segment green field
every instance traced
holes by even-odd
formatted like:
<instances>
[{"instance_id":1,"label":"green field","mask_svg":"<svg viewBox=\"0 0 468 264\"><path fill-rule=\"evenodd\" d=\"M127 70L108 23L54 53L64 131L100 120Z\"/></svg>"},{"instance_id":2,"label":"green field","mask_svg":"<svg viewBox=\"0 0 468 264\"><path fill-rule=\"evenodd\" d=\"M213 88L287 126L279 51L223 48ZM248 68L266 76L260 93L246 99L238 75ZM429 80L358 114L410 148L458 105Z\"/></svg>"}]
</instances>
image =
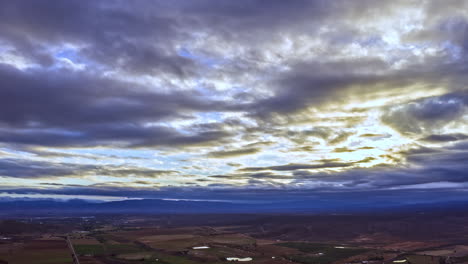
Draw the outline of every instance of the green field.
<instances>
[{"instance_id":1,"label":"green field","mask_svg":"<svg viewBox=\"0 0 468 264\"><path fill-rule=\"evenodd\" d=\"M78 255L86 255L97 256L117 254L121 254L136 253L144 250L138 246L134 244L98 244L96 245L74 245L75 250Z\"/></svg>"},{"instance_id":2,"label":"green field","mask_svg":"<svg viewBox=\"0 0 468 264\"><path fill-rule=\"evenodd\" d=\"M74 245L74 247L76 254L81 255L86 255L97 256L104 255L106 252L104 245L96 244L98 245Z\"/></svg>"},{"instance_id":3,"label":"green field","mask_svg":"<svg viewBox=\"0 0 468 264\"><path fill-rule=\"evenodd\" d=\"M291 260L302 263L309 264L327 264L332 263L338 260L344 259L349 257L361 254L369 251L368 249L358 248L335 248L335 246L331 245L313 243L295 242L290 242L286 243L281 243L276 245L293 248L297 249L307 254L299 255L294 255L290 257ZM314 255L319 253L323 253L323 255Z\"/></svg>"}]
</instances>

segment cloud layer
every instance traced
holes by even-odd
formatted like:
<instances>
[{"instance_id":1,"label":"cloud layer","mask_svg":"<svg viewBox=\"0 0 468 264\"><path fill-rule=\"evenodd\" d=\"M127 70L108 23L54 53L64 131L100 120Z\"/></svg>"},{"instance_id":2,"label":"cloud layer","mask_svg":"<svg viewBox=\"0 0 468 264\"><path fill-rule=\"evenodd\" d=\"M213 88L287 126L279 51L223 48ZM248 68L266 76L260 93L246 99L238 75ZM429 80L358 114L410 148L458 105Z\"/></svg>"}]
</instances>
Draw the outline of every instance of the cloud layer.
<instances>
[{"instance_id":1,"label":"cloud layer","mask_svg":"<svg viewBox=\"0 0 468 264\"><path fill-rule=\"evenodd\" d=\"M0 3L0 187L11 192L23 190L43 192L73 189L73 194L111 188L131 190L142 193L167 188L215 190L299 190L345 192L412 190L465 190L468 183L468 148L468 7L466 1L415 0L411 1L293 1L180 1L49 1L40 3L20 0Z\"/></svg>"}]
</instances>

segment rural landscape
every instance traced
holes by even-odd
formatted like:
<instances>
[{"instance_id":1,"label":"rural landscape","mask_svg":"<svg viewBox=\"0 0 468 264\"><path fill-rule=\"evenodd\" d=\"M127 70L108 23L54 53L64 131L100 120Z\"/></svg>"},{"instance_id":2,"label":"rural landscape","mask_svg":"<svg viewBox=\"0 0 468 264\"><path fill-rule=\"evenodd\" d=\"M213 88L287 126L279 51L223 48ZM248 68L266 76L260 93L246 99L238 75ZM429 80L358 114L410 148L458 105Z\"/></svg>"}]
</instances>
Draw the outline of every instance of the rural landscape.
<instances>
[{"instance_id":1,"label":"rural landscape","mask_svg":"<svg viewBox=\"0 0 468 264\"><path fill-rule=\"evenodd\" d=\"M451 214L437 212L419 213L365 214L325 214L315 215L293 214L286 215L268 214L257 215L253 214L167 215L145 215L133 216L123 215L71 216L64 217L52 216L3 219L0 223L0 264L70 264L74 263L89 264L128 264L147 263L187 264L208 263L213 264L235 262L274 264L290 263L305 264L386 263L437 264L448 263L468 263L468 212L459 212Z\"/></svg>"},{"instance_id":2,"label":"rural landscape","mask_svg":"<svg viewBox=\"0 0 468 264\"><path fill-rule=\"evenodd\" d=\"M0 264L218 264L241 263L264 264L468 264L468 0L31 0L0 0Z\"/></svg>"}]
</instances>

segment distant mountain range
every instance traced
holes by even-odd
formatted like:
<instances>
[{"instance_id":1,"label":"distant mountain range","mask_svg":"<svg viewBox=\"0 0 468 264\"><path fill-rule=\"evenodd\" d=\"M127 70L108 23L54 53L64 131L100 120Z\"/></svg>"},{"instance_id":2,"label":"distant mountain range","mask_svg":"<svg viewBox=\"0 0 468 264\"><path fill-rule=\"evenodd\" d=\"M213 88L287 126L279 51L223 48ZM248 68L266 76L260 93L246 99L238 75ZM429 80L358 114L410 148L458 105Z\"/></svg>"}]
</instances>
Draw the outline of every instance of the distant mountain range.
<instances>
[{"instance_id":1,"label":"distant mountain range","mask_svg":"<svg viewBox=\"0 0 468 264\"><path fill-rule=\"evenodd\" d=\"M235 202L174 200L153 199L130 200L107 202L93 202L82 200L70 200L66 201L50 200L12 200L0 201L0 216L10 216L53 215L62 214L71 215L94 214L186 214L235 213L341 213L364 212L409 211L439 211L468 210L468 202L446 202L406 205L390 203L385 204L363 203L350 203L344 204L308 201L258 203L256 204Z\"/></svg>"}]
</instances>

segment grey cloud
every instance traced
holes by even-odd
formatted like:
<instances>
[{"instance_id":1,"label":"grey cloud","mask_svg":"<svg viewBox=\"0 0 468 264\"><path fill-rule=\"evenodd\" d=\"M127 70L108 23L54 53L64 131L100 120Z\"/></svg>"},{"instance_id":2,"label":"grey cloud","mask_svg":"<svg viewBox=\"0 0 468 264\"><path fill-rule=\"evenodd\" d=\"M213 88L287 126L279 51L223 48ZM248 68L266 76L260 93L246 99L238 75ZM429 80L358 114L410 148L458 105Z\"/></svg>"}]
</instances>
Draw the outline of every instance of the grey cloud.
<instances>
[{"instance_id":1,"label":"grey cloud","mask_svg":"<svg viewBox=\"0 0 468 264\"><path fill-rule=\"evenodd\" d=\"M30 54L37 59L37 54L47 53L47 46L59 46L70 43L79 47L84 46L78 53L87 60L95 62L106 68L117 68L144 73L150 73L167 72L182 76L189 72L194 71L195 64L189 59L179 56L171 43L181 34L176 29L177 22L169 17L161 4L157 2L142 2L126 5L117 1L102 3L91 1L48 1L44 3L33 3L21 0L13 2L3 2L0 9L3 22L0 28L6 42L18 49L17 51L25 55ZM31 46L35 50L32 54L28 51Z\"/></svg>"},{"instance_id":2,"label":"grey cloud","mask_svg":"<svg viewBox=\"0 0 468 264\"><path fill-rule=\"evenodd\" d=\"M288 150L288 151L299 152L314 152L312 151L317 150L313 147L315 146L299 146L301 147L296 147Z\"/></svg>"},{"instance_id":3,"label":"grey cloud","mask_svg":"<svg viewBox=\"0 0 468 264\"><path fill-rule=\"evenodd\" d=\"M147 127L136 125L131 125L113 126L111 125L107 127L101 126L88 127L71 131L57 131L45 129L12 130L4 131L0 136L0 142L19 144L38 146L65 147L81 147L108 146L130 148L161 146L203 146L216 145L221 143L229 138L229 133L222 131L195 131L190 134L183 134L173 128L165 127Z\"/></svg>"},{"instance_id":4,"label":"grey cloud","mask_svg":"<svg viewBox=\"0 0 468 264\"><path fill-rule=\"evenodd\" d=\"M238 167L242 166L242 164L233 162L230 162L226 164L232 167Z\"/></svg>"},{"instance_id":5,"label":"grey cloud","mask_svg":"<svg viewBox=\"0 0 468 264\"><path fill-rule=\"evenodd\" d=\"M381 165L369 168L354 168L346 171L334 173L314 173L306 171L295 171L294 174L297 183L310 183L317 182L340 183L347 188L355 190L360 189L369 189L373 190L378 189L386 189L417 188L426 184L432 184L431 189L438 189L438 184L442 190L445 183L468 184L468 167L465 162L468 158L466 150L468 146L463 143L459 143L450 150L440 148L438 149L431 149L422 147L403 153L409 165L403 166L398 166Z\"/></svg>"},{"instance_id":6,"label":"grey cloud","mask_svg":"<svg viewBox=\"0 0 468 264\"><path fill-rule=\"evenodd\" d=\"M270 36L272 31L291 30L311 34L324 23L328 22L327 17L346 14L351 15L357 11L370 10L375 13L382 9L382 5L399 5L392 3L381 3L374 5L368 1L360 1L350 4L346 1L331 2L319 0L315 1L296 1L287 5L280 1L255 1L243 3L200 1L195 4L182 1L176 1L170 5L161 1L142 1L125 5L121 2L101 3L90 1L53 1L46 4L31 4L25 1L16 1L12 3L4 3L4 12L5 22L0 30L20 32L38 43L59 44L70 42L78 45L85 44L85 48L81 52L88 60L100 62L100 67L119 68L132 71L148 71L153 74L170 71L180 76L191 74L201 67L185 57L180 57L174 47L181 41L192 38L192 31L206 31L222 38L239 43L266 41L260 35ZM381 76L364 73L380 69L386 69L387 65L382 61L365 59L331 62L292 62L292 70L271 81L271 87L275 87L276 94L269 98L259 98L251 105L236 107L260 116L267 116L272 113L289 113L301 110L311 104L317 104L335 98L350 87L359 86L374 86L380 83ZM343 32L337 29L339 36ZM316 25L310 21L317 21ZM251 34L255 31L260 34Z\"/></svg>"},{"instance_id":7,"label":"grey cloud","mask_svg":"<svg viewBox=\"0 0 468 264\"><path fill-rule=\"evenodd\" d=\"M458 59L464 60L464 56L468 51L468 39L467 35L468 31L468 22L467 17L457 14L457 10L465 10L468 6L465 1L446 1L443 6L439 1L430 1L426 8L427 15L425 19L425 28L417 31L409 32L406 36L406 41L420 41L418 42L430 41L439 43L443 48L443 52L450 57L456 57L461 56ZM449 43L451 45L443 45Z\"/></svg>"},{"instance_id":8,"label":"grey cloud","mask_svg":"<svg viewBox=\"0 0 468 264\"><path fill-rule=\"evenodd\" d=\"M89 172L84 172L88 174L106 175L114 177L131 177L133 176L149 178L158 178L162 176L171 176L179 174L179 172L174 170L162 170L152 169L137 167L131 167L127 168L117 167L112 168L111 166L107 167L102 167Z\"/></svg>"},{"instance_id":9,"label":"grey cloud","mask_svg":"<svg viewBox=\"0 0 468 264\"><path fill-rule=\"evenodd\" d=\"M466 99L457 98L457 96L465 96L466 90L463 86L468 83L466 78L467 68L459 62L455 63L447 63L445 57L439 57L425 62L426 66L415 62L400 70L393 70L390 65L382 61L368 61L360 59L343 59L335 63L320 63L294 64L289 71L277 75L270 85L275 92L273 96L259 98L254 103L245 105L244 107L251 107L251 116L263 119L267 118L274 119L275 115L290 115L297 114L310 107L320 109L332 102L336 104L344 103L357 94L365 94L370 98L390 89L402 92L416 84L424 86L428 89L442 87L447 88L449 93L439 99L446 100L445 104L427 99L424 103L426 107L413 106L409 111L418 118L424 118L430 115L439 118L454 116L462 111L460 104L466 104ZM450 100L460 100L454 103Z\"/></svg>"},{"instance_id":10,"label":"grey cloud","mask_svg":"<svg viewBox=\"0 0 468 264\"><path fill-rule=\"evenodd\" d=\"M40 183L40 185L48 186L61 187L83 187L83 185L75 184L68 184L52 183Z\"/></svg>"},{"instance_id":11,"label":"grey cloud","mask_svg":"<svg viewBox=\"0 0 468 264\"><path fill-rule=\"evenodd\" d=\"M221 158L234 157L248 155L254 154L259 152L262 149L256 148L246 148L244 149L232 150L214 151L207 154L208 157L217 158Z\"/></svg>"},{"instance_id":12,"label":"grey cloud","mask_svg":"<svg viewBox=\"0 0 468 264\"><path fill-rule=\"evenodd\" d=\"M75 176L78 177L102 175L100 176L125 177L134 177L157 178L163 176L177 175L180 172L173 170L160 170L148 168L127 166L97 165L78 164L68 163L62 163L43 161L35 161L23 159L5 158L0 159L0 176L18 178L49 178Z\"/></svg>"},{"instance_id":13,"label":"grey cloud","mask_svg":"<svg viewBox=\"0 0 468 264\"><path fill-rule=\"evenodd\" d=\"M72 153L60 151L54 151L43 148L27 147L19 147L17 144L16 150L25 152L36 156L42 158L56 158L60 157L71 158L79 158L95 160L114 159L122 159L123 157L118 155L96 154L85 153L81 154L77 153ZM145 158L136 156L130 156L126 155L124 160L145 160Z\"/></svg>"},{"instance_id":14,"label":"grey cloud","mask_svg":"<svg viewBox=\"0 0 468 264\"><path fill-rule=\"evenodd\" d=\"M350 87L357 86L377 86L382 80L377 75L357 72L363 66L362 72L373 67L373 62L366 61L358 65L360 61L340 61L340 63L306 63L308 64L298 63L293 66L291 70L277 77L271 84L275 89L276 93L273 97L259 99L252 107L257 115L261 117L268 117L274 113L284 113L282 114L294 113L311 105L319 106L332 99L339 101L345 98L343 92L349 92Z\"/></svg>"},{"instance_id":15,"label":"grey cloud","mask_svg":"<svg viewBox=\"0 0 468 264\"><path fill-rule=\"evenodd\" d=\"M467 99L468 97L466 93L454 93L441 96L427 98L419 100L402 105L391 107L382 117L382 121L391 126L404 133L427 133L432 134L433 131L444 126L453 121L456 121L466 112L468 103Z\"/></svg>"},{"instance_id":16,"label":"grey cloud","mask_svg":"<svg viewBox=\"0 0 468 264\"><path fill-rule=\"evenodd\" d=\"M39 70L21 71L2 64L0 68L0 102L3 111L0 111L0 124L4 124L0 138L1 142L51 146L60 146L75 145L90 146L104 144L130 146L179 145L189 145L219 140L229 135L221 130L206 130L199 129L189 134L182 134L173 128L160 126L147 127L144 123L184 117L187 113L214 109L221 107L221 103L207 101L193 93L187 92L183 93L177 92L168 93L152 92L128 83L119 82L92 75L61 70L54 72L46 72Z\"/></svg>"},{"instance_id":17,"label":"grey cloud","mask_svg":"<svg viewBox=\"0 0 468 264\"><path fill-rule=\"evenodd\" d=\"M265 131L275 135L275 136L282 137L291 141L297 144L303 145L312 143L318 139L321 139L332 145L338 144L344 141L354 133L348 132L342 129L337 129L329 127L318 126L311 129L307 129L300 131L295 131L287 129L278 129L278 128ZM262 132L262 127L258 129Z\"/></svg>"},{"instance_id":18,"label":"grey cloud","mask_svg":"<svg viewBox=\"0 0 468 264\"><path fill-rule=\"evenodd\" d=\"M2 21L0 28L5 42L16 48L16 52L34 59L45 65L51 64L53 60L48 51L46 46L62 46L72 44L80 48L78 52L81 57L106 69L118 69L135 73L152 74L171 73L181 78L196 74L202 66L186 56L181 56L179 49L187 39L194 38L194 33L203 32L231 42L242 44L246 42L259 43L280 38L283 31L307 31L311 35L320 27L320 23L335 15L341 15L358 6L370 6L369 2L363 1L355 6L343 1L332 2L320 0L310 1L296 1L286 5L281 1L272 1L254 0L246 2L218 1L198 1L194 3L183 1L172 1L170 5L164 1L140 1L131 3L119 1L105 2L71 0L66 2L53 0L46 3L32 3L22 0L13 2L5 2L0 5ZM261 53L251 52L250 57L261 60ZM210 49L206 47L205 52L209 53Z\"/></svg>"},{"instance_id":19,"label":"grey cloud","mask_svg":"<svg viewBox=\"0 0 468 264\"><path fill-rule=\"evenodd\" d=\"M229 174L215 175L211 175L208 177L213 178L232 180L270 180L287 179L291 179L292 177L288 175L278 174L277 174L270 172L256 172L252 173L235 173ZM239 170L237 171L241 171L243 170Z\"/></svg>"},{"instance_id":20,"label":"grey cloud","mask_svg":"<svg viewBox=\"0 0 468 264\"><path fill-rule=\"evenodd\" d=\"M347 1L296 1L286 5L281 1L256 1L233 3L229 1L199 1L195 4L183 1L175 1L170 5L162 1L141 1L125 5L121 2L103 3L96 3L92 1L54 1L39 5L21 1L4 4L5 15L4 31L18 30L35 37L41 43L64 43L68 42L89 44L83 53L91 60L95 60L110 67L122 67L132 70L141 70L172 71L182 76L201 67L185 57L179 56L173 48L182 40L191 39L193 32L206 32L240 44L265 41L265 36L272 36L271 32L294 31L314 34L314 29L331 22L337 24L336 35L342 36L346 31L336 20L336 16L340 16L344 20L361 16L363 12L372 14L380 13L388 7L394 10L406 5L404 1L393 1L374 3L370 1L359 1L351 3ZM292 62L292 70L272 81L271 87L275 87L276 93L272 98L259 98L247 109L260 116L264 116L270 113L289 113L297 111L311 104L317 104L335 98L344 91L353 86L377 86L382 76L364 73L382 69L387 69L388 65L383 61L364 59L322 63L300 62ZM399 76L394 76L393 81L397 80Z\"/></svg>"},{"instance_id":21,"label":"grey cloud","mask_svg":"<svg viewBox=\"0 0 468 264\"><path fill-rule=\"evenodd\" d=\"M20 0L0 2L0 49L7 55L14 55L37 64L24 68L7 59L0 69L0 142L9 147L87 147L102 146L119 148L170 147L184 151L183 147L226 146L237 136L246 141L259 140L264 135L286 139L300 146L292 149L313 152L314 140L325 141L331 146L344 142L354 134L348 131L362 117L326 119L318 121L348 121L344 127L314 127L296 131L289 127L304 120L310 122L319 120L309 110L345 103L356 97L373 99L384 92L404 93L413 88L445 90L447 94L390 106L384 109L382 121L402 133L414 133L423 142L450 142L457 145L441 149L420 148L400 153L390 159L406 161L406 165L379 166L368 169L350 169L373 158L347 163L335 160L319 161L309 164L286 163L286 165L242 168L240 164L227 164L239 169L231 175L218 175L219 178L246 179L256 186L263 184L273 187L271 180L292 177L299 183L310 181L323 182L322 188L333 188L327 183L339 183L351 188L389 188L445 181L463 183L466 175L466 151L465 134L443 134L445 125L460 123L468 107L467 18L452 15L454 10L466 10L464 1L425 1L422 6L406 1L350 1L300 0L286 3L280 0L218 1L108 1L54 0L42 2ZM415 29L404 37L401 49L435 42L435 53L417 58L407 55L399 59L389 50L385 60L370 56L335 57L349 43L364 47L383 45L382 32L365 32L360 23L396 14L407 5L417 8L426 15L423 30ZM162 171L145 168L102 167L9 159L0 159L0 175L22 178L99 174L123 177L134 175L153 178L176 175L177 171ZM297 57L295 53L300 48L301 40L288 39L292 44L291 51L283 53L270 47L292 36L317 37L326 51L306 50L321 55L313 59ZM269 144L258 143L239 150L210 151L209 156L219 158L253 154ZM60 69L58 56L86 65L82 70ZM235 87L224 95L210 81L223 80ZM135 78L157 78L157 86L136 84ZM310 171L329 168L343 168L351 171L319 174ZM212 113L216 113L215 121L205 124L194 120ZM360 134L362 140L383 138L389 135ZM234 111L239 117L222 120L220 114ZM191 124L179 129L175 122L183 120ZM240 53L228 54L222 45L226 45ZM195 42L199 44L193 51L184 46ZM198 43L208 37L215 44ZM36 152L42 159L53 154ZM292 175L278 175L274 172L285 172ZM210 187L224 187L217 182ZM337 148L336 152L354 149ZM243 82L247 79L254 79L255 83ZM272 65L277 58L281 65ZM396 62L405 62L396 68Z\"/></svg>"},{"instance_id":22,"label":"grey cloud","mask_svg":"<svg viewBox=\"0 0 468 264\"><path fill-rule=\"evenodd\" d=\"M0 101L3 110L0 115L0 121L10 125L19 125L26 126L30 124L37 127L42 125L57 127L64 125L107 123L115 121L126 122L130 121L135 122L156 120L167 117L176 117L182 115L177 111L192 110L212 110L217 108L213 103L199 97L193 92L175 92L169 93L153 92L134 84L115 81L90 74L61 70L52 71L38 70L21 71L6 65L0 65L0 84L2 88L0 92Z\"/></svg>"},{"instance_id":23,"label":"grey cloud","mask_svg":"<svg viewBox=\"0 0 468 264\"><path fill-rule=\"evenodd\" d=\"M457 134L449 134L435 135L431 135L424 138L421 140L432 142L446 142L457 141L461 140L468 139L468 135L463 134L459 133L455 133Z\"/></svg>"},{"instance_id":24,"label":"grey cloud","mask_svg":"<svg viewBox=\"0 0 468 264\"><path fill-rule=\"evenodd\" d=\"M0 176L14 177L21 178L31 178L52 177L56 177L67 176L75 174L79 171L83 169L92 169L94 166L77 165L69 164L66 166L58 165L53 163L45 162L41 162L26 160L12 159L6 158L4 159L0 159Z\"/></svg>"},{"instance_id":25,"label":"grey cloud","mask_svg":"<svg viewBox=\"0 0 468 264\"><path fill-rule=\"evenodd\" d=\"M328 162L328 163L316 164L291 164L275 166L261 167L248 167L240 169L238 170L241 171L249 172L258 171L263 171L267 170L278 171L291 171L309 169L317 169L338 168L350 167L353 163Z\"/></svg>"}]
</instances>

